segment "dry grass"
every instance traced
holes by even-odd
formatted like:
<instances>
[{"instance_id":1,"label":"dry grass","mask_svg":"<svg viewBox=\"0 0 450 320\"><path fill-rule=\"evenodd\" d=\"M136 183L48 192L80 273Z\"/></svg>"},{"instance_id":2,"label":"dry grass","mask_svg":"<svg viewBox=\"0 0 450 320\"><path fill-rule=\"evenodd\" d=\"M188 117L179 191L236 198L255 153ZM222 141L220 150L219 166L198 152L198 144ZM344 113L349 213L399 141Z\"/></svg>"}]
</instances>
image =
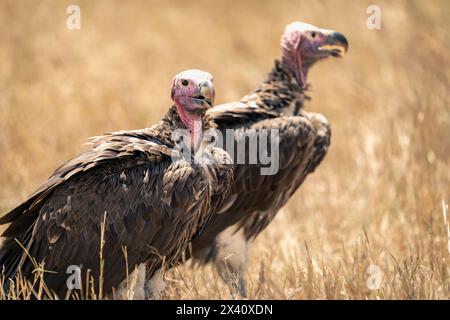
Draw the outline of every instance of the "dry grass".
<instances>
[{"instance_id":1,"label":"dry grass","mask_svg":"<svg viewBox=\"0 0 450 320\"><path fill-rule=\"evenodd\" d=\"M310 78L313 99L305 108L327 115L333 127L332 147L326 159L253 246L248 273L251 299L450 299L450 269L448 240L442 205L450 199L450 97L450 36L448 32L449 1L376 1L381 7L383 30L370 31L365 26L369 1L235 1L166 2L134 1L124 2L100 1L78 1L82 11L82 29L70 32L65 27L67 1L1 1L0 11L0 213L18 204L42 182L57 165L76 154L89 136L112 130L139 128L155 123L170 104L169 89L171 77L180 70L193 67L210 71L216 77L217 103L238 99L262 80L278 53L279 37L285 25L295 19L342 31L350 39L350 53L344 60L327 61L313 69ZM194 270L186 266L169 272L165 298L229 298L228 291L213 268ZM366 269L373 263L384 273L380 290L368 290Z\"/></svg>"}]
</instances>

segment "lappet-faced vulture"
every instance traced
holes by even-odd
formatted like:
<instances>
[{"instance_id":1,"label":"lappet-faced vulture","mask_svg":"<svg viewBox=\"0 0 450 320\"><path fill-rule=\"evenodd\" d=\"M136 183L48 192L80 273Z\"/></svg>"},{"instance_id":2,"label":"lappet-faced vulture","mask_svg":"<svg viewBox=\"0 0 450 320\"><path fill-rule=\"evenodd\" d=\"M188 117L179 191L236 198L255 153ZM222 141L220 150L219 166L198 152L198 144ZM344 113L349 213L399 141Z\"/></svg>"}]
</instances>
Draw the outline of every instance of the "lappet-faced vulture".
<instances>
[{"instance_id":1,"label":"lappet-faced vulture","mask_svg":"<svg viewBox=\"0 0 450 320\"><path fill-rule=\"evenodd\" d=\"M151 275L165 264L169 265L185 251L189 241L199 232L227 192L232 176L229 157L222 149L210 148L208 164L175 154L175 144L171 135L178 129L185 129L195 142L202 130L209 128L210 123L204 119L205 111L212 106L214 99L214 89L211 74L198 70L188 70L175 76L172 86L172 98L174 104L158 124L143 130L121 131L94 138L90 149L59 167L47 181L23 203L0 219L0 224L10 224L2 235L4 243L0 249L0 268L5 279L4 289L9 290L19 274L32 282L36 265L31 260L39 264L43 263L45 285L63 299L68 293L67 283L69 266L81 267L82 288L86 288L85 278L90 275L98 294L101 272L104 294L110 294L127 276L127 270L132 271L147 261L147 274ZM197 148L198 143L192 143L186 147ZM100 269L100 252L102 252L103 265ZM104 241L100 251L102 237Z\"/></svg>"},{"instance_id":2,"label":"lappet-faced vulture","mask_svg":"<svg viewBox=\"0 0 450 320\"><path fill-rule=\"evenodd\" d=\"M274 129L279 131L279 170L273 175L261 175L262 164L237 164L238 150L234 156L234 179L229 198L213 216L206 228L192 244L192 254L203 262L214 261L225 281L231 284L232 293L246 296L244 274L249 243L270 223L280 209L300 186L308 175L314 171L323 159L329 147L331 133L329 123L323 115L305 112L302 107L306 98L308 72L314 64L330 56L339 57L348 51L348 43L343 34L334 31L322 29L300 22L294 22L287 26L281 40L281 59L275 61L275 65L265 81L255 90L240 101L220 105L208 110L207 115L214 120L226 139L226 129L236 129L233 139L236 144L241 144L249 132ZM246 144L245 152L249 154L249 144Z\"/></svg>"}]
</instances>

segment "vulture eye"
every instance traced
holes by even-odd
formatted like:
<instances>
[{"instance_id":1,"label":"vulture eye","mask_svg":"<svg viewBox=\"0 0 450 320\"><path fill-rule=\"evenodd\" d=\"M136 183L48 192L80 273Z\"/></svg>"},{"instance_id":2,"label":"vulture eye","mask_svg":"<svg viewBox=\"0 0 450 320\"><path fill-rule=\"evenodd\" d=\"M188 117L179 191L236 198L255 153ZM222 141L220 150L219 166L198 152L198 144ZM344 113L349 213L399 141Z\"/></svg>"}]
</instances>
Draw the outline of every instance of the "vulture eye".
<instances>
[{"instance_id":1,"label":"vulture eye","mask_svg":"<svg viewBox=\"0 0 450 320\"><path fill-rule=\"evenodd\" d=\"M188 80L183 79L181 82L183 86L187 86L189 84Z\"/></svg>"},{"instance_id":2,"label":"vulture eye","mask_svg":"<svg viewBox=\"0 0 450 320\"><path fill-rule=\"evenodd\" d=\"M312 38L315 38L316 36L316 32L312 32L311 34Z\"/></svg>"}]
</instances>

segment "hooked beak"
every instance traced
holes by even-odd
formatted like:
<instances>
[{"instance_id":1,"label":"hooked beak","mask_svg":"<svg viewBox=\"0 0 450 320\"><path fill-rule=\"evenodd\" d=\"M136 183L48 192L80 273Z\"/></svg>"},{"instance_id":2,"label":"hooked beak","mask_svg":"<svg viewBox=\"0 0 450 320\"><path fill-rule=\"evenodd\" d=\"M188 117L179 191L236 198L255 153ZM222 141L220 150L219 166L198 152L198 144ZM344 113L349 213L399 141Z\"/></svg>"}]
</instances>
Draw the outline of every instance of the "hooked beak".
<instances>
[{"instance_id":1,"label":"hooked beak","mask_svg":"<svg viewBox=\"0 0 450 320\"><path fill-rule=\"evenodd\" d=\"M334 31L331 30L324 32L326 39L324 42L324 44L319 47L319 50L326 52L332 56L337 57L343 57L348 50L348 42L345 36L341 33Z\"/></svg>"},{"instance_id":2,"label":"hooked beak","mask_svg":"<svg viewBox=\"0 0 450 320\"><path fill-rule=\"evenodd\" d=\"M215 97L215 92L214 87L211 81L205 80L198 85L198 95L194 97L197 101L198 100L205 102L209 107L208 108L213 106Z\"/></svg>"}]
</instances>

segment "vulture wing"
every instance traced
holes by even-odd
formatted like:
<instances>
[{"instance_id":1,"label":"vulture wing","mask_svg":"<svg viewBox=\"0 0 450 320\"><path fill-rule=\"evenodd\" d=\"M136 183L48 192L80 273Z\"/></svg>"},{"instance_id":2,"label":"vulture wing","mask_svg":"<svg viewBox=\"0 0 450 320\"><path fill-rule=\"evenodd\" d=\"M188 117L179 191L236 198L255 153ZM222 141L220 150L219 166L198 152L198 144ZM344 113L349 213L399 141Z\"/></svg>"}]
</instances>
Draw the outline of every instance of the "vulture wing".
<instances>
[{"instance_id":1,"label":"vulture wing","mask_svg":"<svg viewBox=\"0 0 450 320\"><path fill-rule=\"evenodd\" d=\"M276 214L303 182L309 173L313 172L325 156L330 144L331 131L327 120L323 115L305 112L302 108L304 100L310 98L304 94L304 88L298 85L284 68L282 63L276 61L275 66L266 80L252 93L246 96L240 101L220 105L208 110L207 116L213 120L227 140L226 130L233 129L235 133L232 138L235 145L245 145L245 155L249 154L250 144L244 141L250 133L262 130L279 130L279 170L273 175L261 175L261 168L264 167L261 163L251 164L247 161L244 165L237 162L237 150L234 159L234 177L229 197L221 205L202 234L193 243L193 254L207 260L215 255L216 241L221 232L233 225L236 231L243 229L246 242L253 239L272 221Z\"/></svg>"},{"instance_id":2,"label":"vulture wing","mask_svg":"<svg viewBox=\"0 0 450 320\"><path fill-rule=\"evenodd\" d=\"M282 115L274 116L271 111L266 112L263 108L255 108L240 102L223 105L213 108L209 114L216 122L221 130L235 129L235 144L242 143L245 138L244 132L275 129L279 132L279 171L273 175L261 175L262 164L237 164L235 154L234 179L228 200L223 202L206 229L193 244L194 253L207 248L218 234L233 225L244 229L244 233L247 240L254 238L269 224L279 210L302 183L308 174L314 171L326 154L330 141L331 131L328 122L322 115L300 111L298 115ZM248 155L249 147L247 142L245 151Z\"/></svg>"},{"instance_id":3,"label":"vulture wing","mask_svg":"<svg viewBox=\"0 0 450 320\"><path fill-rule=\"evenodd\" d=\"M0 219L1 224L11 223L2 235L5 239L0 255L0 263L7 278L13 278L19 269L26 276L30 276L34 268L29 256L40 262L45 260L45 270L57 272L45 274L45 283L61 296L66 292L67 266L74 265L81 266L83 280L88 270L97 282L100 274L100 262L99 258L102 222L105 216L103 255L104 263L103 283L105 292L118 285L126 276L126 262L131 271L137 265L146 261L153 261L153 270L159 269L163 263L163 257L167 257L167 264L184 251L188 242L199 228L206 223L210 201L210 180L204 167L188 163L182 159L173 162L170 157L170 148L160 142L148 131L121 132L100 137L94 140L92 149L82 154L59 168L42 187L21 205ZM17 240L27 249L29 257L22 249ZM123 247L127 250L128 262L124 258Z\"/></svg>"}]
</instances>

